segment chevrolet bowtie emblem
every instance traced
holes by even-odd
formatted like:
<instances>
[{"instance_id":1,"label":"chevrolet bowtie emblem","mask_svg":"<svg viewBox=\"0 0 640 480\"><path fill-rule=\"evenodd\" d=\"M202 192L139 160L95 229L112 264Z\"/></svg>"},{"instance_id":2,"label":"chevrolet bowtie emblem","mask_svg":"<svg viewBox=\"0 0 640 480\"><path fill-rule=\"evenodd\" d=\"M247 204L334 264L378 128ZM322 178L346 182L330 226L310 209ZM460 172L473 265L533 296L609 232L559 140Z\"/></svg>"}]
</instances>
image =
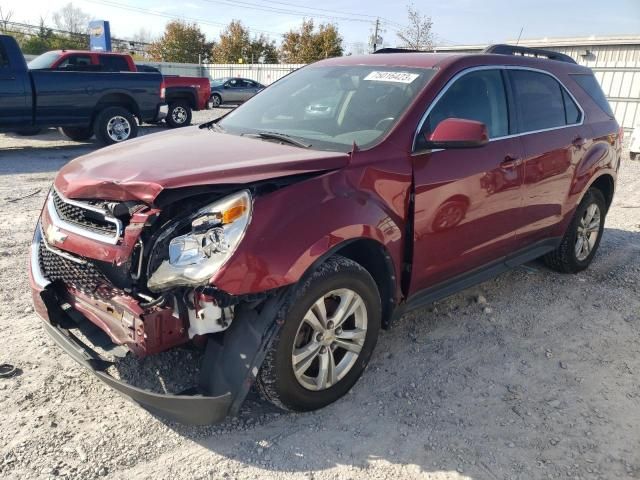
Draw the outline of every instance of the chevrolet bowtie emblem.
<instances>
[{"instance_id":1,"label":"chevrolet bowtie emblem","mask_svg":"<svg viewBox=\"0 0 640 480\"><path fill-rule=\"evenodd\" d=\"M47 226L45 234L47 242L54 245L63 243L67 239L67 235L61 232L60 229L51 224Z\"/></svg>"}]
</instances>

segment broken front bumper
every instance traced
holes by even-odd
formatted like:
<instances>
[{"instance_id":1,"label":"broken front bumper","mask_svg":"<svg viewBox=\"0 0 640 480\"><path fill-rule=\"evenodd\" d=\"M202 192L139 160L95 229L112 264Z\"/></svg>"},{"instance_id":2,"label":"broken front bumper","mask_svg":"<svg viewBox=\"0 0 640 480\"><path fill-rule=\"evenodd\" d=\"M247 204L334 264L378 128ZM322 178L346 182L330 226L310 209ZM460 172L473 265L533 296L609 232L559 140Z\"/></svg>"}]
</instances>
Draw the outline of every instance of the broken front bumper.
<instances>
[{"instance_id":1,"label":"broken front bumper","mask_svg":"<svg viewBox=\"0 0 640 480\"><path fill-rule=\"evenodd\" d=\"M237 414L259 370L271 342L281 323L276 321L277 315L291 289L281 289L271 293L260 306L260 311L243 304L238 305L233 322L223 335L208 341L201 366L198 385L188 391L197 393L185 395L161 394L135 387L113 377L106 371L113 363L103 358L73 332L81 326L74 318L83 317L76 309L72 318L68 312L73 309L68 300L66 288L57 281L52 283L44 275L40 267L38 254L41 237L37 227L31 251L30 264L30 281L35 310L42 319L46 330L57 344L83 366L91 371L101 380L139 405L153 413L181 423L202 425L220 422L228 415Z\"/></svg>"},{"instance_id":2,"label":"broken front bumper","mask_svg":"<svg viewBox=\"0 0 640 480\"><path fill-rule=\"evenodd\" d=\"M151 412L181 423L202 425L220 422L229 414L233 401L231 391L219 396L159 394L132 386L116 379L104 371L112 363L103 359L87 345L82 342L70 331L45 321L44 325L45 329L57 344L76 361L96 375L101 380L114 389Z\"/></svg>"}]
</instances>

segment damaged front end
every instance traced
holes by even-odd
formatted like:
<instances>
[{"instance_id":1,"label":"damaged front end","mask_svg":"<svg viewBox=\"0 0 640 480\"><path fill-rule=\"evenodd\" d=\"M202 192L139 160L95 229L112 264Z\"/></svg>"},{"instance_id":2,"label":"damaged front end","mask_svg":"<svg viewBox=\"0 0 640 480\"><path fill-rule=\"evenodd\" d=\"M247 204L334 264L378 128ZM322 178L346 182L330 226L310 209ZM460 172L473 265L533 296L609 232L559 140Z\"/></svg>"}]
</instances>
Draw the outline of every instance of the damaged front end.
<instances>
[{"instance_id":1,"label":"damaged front end","mask_svg":"<svg viewBox=\"0 0 640 480\"><path fill-rule=\"evenodd\" d=\"M233 254L242 239L251 220L254 191L221 189L197 193L158 207L136 202L82 201L68 199L52 187L35 232L31 254L31 280L35 309L44 320L47 331L72 357L112 387L149 410L180 422L196 424L214 423L238 411L257 374L273 334L279 327L276 317L291 288L285 287L254 295L236 296L225 293L208 282ZM106 372L112 363L83 340L86 326L96 326L108 335L111 341L140 358L189 343L205 349L197 385L182 394L159 394L124 383Z\"/></svg>"}]
</instances>

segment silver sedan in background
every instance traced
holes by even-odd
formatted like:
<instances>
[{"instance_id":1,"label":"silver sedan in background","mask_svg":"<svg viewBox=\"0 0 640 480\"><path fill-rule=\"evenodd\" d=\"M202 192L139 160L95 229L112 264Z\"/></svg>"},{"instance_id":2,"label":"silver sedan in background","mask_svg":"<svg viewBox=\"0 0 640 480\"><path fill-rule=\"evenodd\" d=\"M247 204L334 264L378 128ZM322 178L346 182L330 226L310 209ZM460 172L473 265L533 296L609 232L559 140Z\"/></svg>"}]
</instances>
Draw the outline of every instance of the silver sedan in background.
<instances>
[{"instance_id":1,"label":"silver sedan in background","mask_svg":"<svg viewBox=\"0 0 640 480\"><path fill-rule=\"evenodd\" d=\"M246 101L260 91L265 88L265 86L253 80L249 79L234 77L224 77L226 78L215 79L211 81L211 102L213 107L217 107L225 103L240 103Z\"/></svg>"}]
</instances>

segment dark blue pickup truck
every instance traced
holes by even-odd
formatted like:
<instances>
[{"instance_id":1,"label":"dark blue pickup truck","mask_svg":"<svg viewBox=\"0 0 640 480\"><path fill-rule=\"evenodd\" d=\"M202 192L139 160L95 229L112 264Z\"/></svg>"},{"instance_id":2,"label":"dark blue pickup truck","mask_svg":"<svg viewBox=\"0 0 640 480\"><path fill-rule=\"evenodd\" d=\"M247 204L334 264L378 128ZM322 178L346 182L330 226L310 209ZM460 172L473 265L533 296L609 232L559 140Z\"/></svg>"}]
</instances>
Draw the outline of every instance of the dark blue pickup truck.
<instances>
[{"instance_id":1,"label":"dark blue pickup truck","mask_svg":"<svg viewBox=\"0 0 640 480\"><path fill-rule=\"evenodd\" d=\"M87 140L95 134L97 139L106 144L121 142L137 135L139 122L157 122L166 116L167 106L164 101L164 87L162 74L156 73L29 70L15 38L0 34L0 131L25 132L43 127L59 127L63 133L73 140Z\"/></svg>"}]
</instances>

